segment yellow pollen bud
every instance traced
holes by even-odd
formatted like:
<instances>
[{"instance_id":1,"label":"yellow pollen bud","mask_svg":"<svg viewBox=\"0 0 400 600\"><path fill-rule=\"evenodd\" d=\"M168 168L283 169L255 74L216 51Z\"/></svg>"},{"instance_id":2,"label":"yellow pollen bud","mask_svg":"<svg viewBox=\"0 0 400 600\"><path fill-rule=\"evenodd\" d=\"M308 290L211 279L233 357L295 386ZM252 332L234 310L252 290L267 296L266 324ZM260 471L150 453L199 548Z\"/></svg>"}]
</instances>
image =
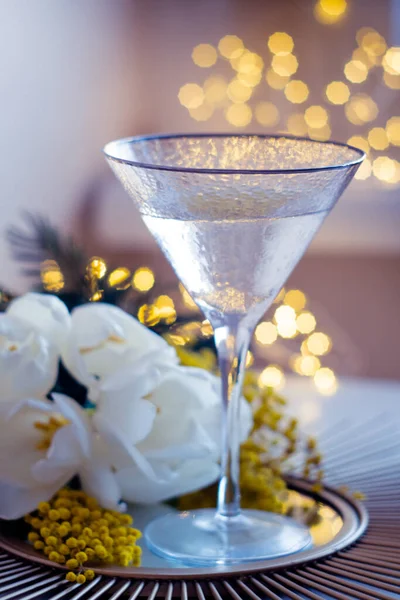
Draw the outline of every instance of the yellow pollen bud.
<instances>
[{"instance_id":1,"label":"yellow pollen bud","mask_svg":"<svg viewBox=\"0 0 400 600\"><path fill-rule=\"evenodd\" d=\"M87 561L88 559L88 557L86 553L82 551L81 551L77 553L75 557L80 563L83 563Z\"/></svg>"},{"instance_id":2,"label":"yellow pollen bud","mask_svg":"<svg viewBox=\"0 0 400 600\"><path fill-rule=\"evenodd\" d=\"M50 504L47 502L40 502L38 505L38 509L40 513L45 514L47 514L50 509Z\"/></svg>"},{"instance_id":3,"label":"yellow pollen bud","mask_svg":"<svg viewBox=\"0 0 400 600\"><path fill-rule=\"evenodd\" d=\"M70 569L74 569L78 568L79 564L77 560L74 558L70 559L66 562L66 567Z\"/></svg>"},{"instance_id":4,"label":"yellow pollen bud","mask_svg":"<svg viewBox=\"0 0 400 600\"><path fill-rule=\"evenodd\" d=\"M87 581L92 581L94 579L95 575L94 571L90 569L89 569L85 571L85 576Z\"/></svg>"}]
</instances>

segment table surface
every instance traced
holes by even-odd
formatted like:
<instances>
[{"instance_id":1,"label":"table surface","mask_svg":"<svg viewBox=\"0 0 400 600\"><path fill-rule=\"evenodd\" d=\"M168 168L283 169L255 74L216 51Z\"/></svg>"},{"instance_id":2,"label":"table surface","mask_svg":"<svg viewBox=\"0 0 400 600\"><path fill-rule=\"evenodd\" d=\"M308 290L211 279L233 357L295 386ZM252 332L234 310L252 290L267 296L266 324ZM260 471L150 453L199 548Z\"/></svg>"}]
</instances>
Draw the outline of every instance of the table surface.
<instances>
[{"instance_id":1,"label":"table surface","mask_svg":"<svg viewBox=\"0 0 400 600\"><path fill-rule=\"evenodd\" d=\"M308 378L289 377L282 393L288 400L290 412L299 417L306 432L318 436L324 457L324 467L327 484L335 486L347 484L368 494L366 504L371 518L369 530L358 544L321 563L303 566L295 570L266 575L260 574L250 579L218 582L171 583L119 581L98 577L90 584L82 587L66 584L59 571L28 564L0 550L0 600L60 600L94 600L98 598L107 600L146 598L153 600L160 598L196 598L200 600L227 598L232 600L291 599L295 600L312 599L363 600L374 599L389 600L400 596L400 382L343 378L335 395L327 397L320 396Z\"/></svg>"}]
</instances>

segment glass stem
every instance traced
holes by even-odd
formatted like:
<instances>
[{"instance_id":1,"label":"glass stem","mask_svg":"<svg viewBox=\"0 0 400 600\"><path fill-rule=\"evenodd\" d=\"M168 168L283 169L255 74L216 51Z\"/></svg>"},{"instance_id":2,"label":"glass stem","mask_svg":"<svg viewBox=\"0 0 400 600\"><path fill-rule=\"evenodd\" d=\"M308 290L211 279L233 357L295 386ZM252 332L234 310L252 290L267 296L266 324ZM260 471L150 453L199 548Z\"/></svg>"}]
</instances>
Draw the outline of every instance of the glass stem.
<instances>
[{"instance_id":1,"label":"glass stem","mask_svg":"<svg viewBox=\"0 0 400 600\"><path fill-rule=\"evenodd\" d=\"M214 334L222 383L222 402L221 477L218 488L217 509L217 517L224 519L240 515L240 489L239 485L240 463L240 400L247 353L252 333L248 328L238 321L214 328Z\"/></svg>"}]
</instances>

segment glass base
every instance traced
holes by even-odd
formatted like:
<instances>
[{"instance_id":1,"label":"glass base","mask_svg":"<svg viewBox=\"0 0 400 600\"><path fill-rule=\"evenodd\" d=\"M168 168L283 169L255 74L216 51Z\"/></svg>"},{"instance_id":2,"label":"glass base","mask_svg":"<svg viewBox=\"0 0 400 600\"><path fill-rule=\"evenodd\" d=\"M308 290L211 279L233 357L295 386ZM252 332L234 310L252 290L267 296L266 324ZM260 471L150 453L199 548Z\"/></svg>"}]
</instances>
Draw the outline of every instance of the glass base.
<instances>
[{"instance_id":1,"label":"glass base","mask_svg":"<svg viewBox=\"0 0 400 600\"><path fill-rule=\"evenodd\" d=\"M217 517L214 509L204 509L193 512L171 513L152 521L145 530L145 537L148 547L156 554L164 558L175 560L187 565L214 566L270 559L298 552L312 546L312 539L307 527L290 518L258 510L245 510L237 517L229 518Z\"/></svg>"}]
</instances>

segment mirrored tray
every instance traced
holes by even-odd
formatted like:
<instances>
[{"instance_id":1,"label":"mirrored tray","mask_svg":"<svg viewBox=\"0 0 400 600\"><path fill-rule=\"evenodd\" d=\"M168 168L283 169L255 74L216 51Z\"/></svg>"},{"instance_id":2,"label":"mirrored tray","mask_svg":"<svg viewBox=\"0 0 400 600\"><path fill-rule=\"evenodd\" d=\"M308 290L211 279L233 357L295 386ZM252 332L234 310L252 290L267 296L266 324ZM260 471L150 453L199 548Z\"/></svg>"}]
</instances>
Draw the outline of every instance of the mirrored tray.
<instances>
[{"instance_id":1,"label":"mirrored tray","mask_svg":"<svg viewBox=\"0 0 400 600\"><path fill-rule=\"evenodd\" d=\"M141 542L143 553L141 567L93 566L98 574L134 579L185 579L248 573L273 570L306 563L327 556L352 544L364 533L368 523L367 512L360 503L330 488L325 487L317 494L312 492L312 485L300 479L290 478L288 482L290 488L289 507L289 514L297 520L308 525L313 541L313 547L304 551L277 559L209 568L188 567L177 562L170 562L151 553L146 547L142 537ZM5 521L0 528L0 547L29 561L61 569L66 568L49 561L46 557L35 551L29 543L21 540L11 532L12 528ZM143 530L149 521L174 509L167 505L158 505L149 507L132 506L130 511L138 528Z\"/></svg>"}]
</instances>

